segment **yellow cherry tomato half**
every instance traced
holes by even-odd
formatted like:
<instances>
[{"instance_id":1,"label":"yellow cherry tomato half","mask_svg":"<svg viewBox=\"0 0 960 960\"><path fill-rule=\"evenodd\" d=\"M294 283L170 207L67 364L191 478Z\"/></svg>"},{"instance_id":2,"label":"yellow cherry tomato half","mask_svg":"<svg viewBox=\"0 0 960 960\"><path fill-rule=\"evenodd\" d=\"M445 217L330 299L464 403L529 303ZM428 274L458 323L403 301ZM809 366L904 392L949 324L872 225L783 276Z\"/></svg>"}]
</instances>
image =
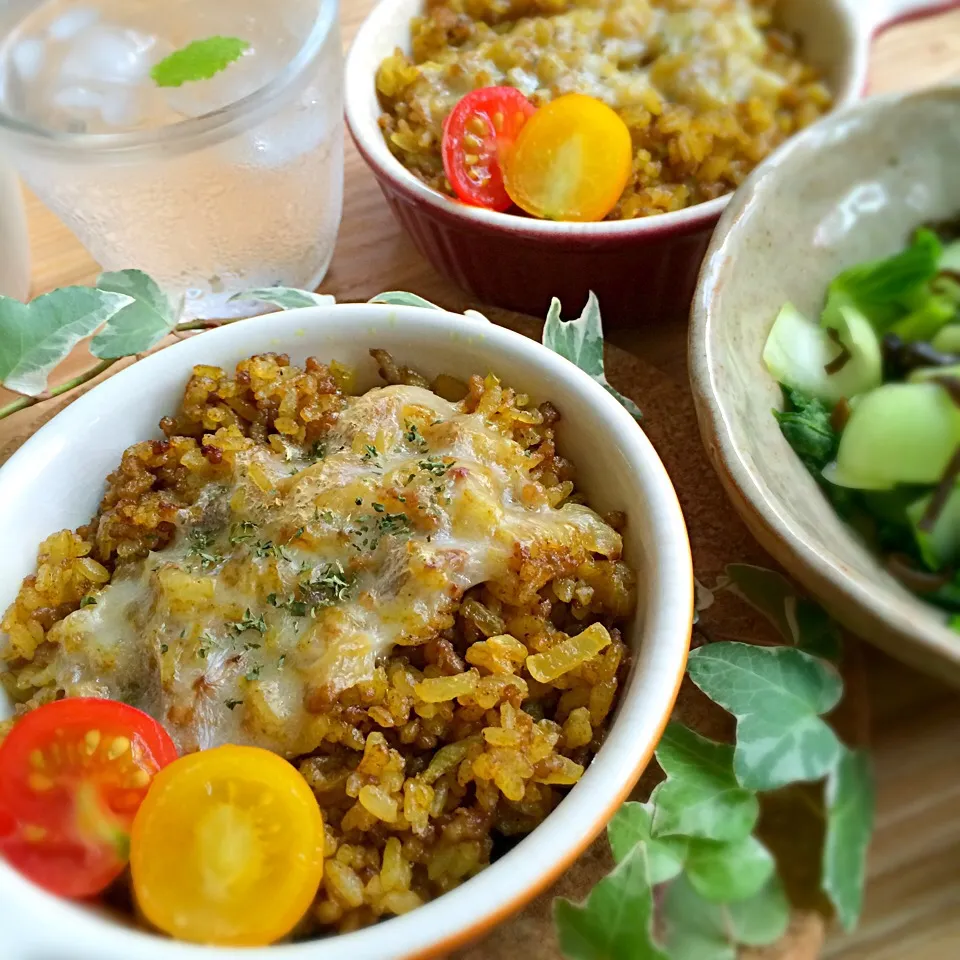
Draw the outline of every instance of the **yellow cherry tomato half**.
<instances>
[{"instance_id":1,"label":"yellow cherry tomato half","mask_svg":"<svg viewBox=\"0 0 960 960\"><path fill-rule=\"evenodd\" d=\"M613 208L623 193L632 171L633 151L630 133L624 121L608 106L595 98L569 93L540 108L524 125L504 162L505 188L513 202L530 214L545 219L582 222L602 220Z\"/></svg>"},{"instance_id":2,"label":"yellow cherry tomato half","mask_svg":"<svg viewBox=\"0 0 960 960\"><path fill-rule=\"evenodd\" d=\"M155 779L135 818L131 839L131 868L135 896L145 917L160 930L180 940L222 946L266 946L290 932L309 909L322 879L324 835L322 816L313 792L295 768L274 753L255 747L225 746L182 757L168 766Z\"/></svg>"}]
</instances>

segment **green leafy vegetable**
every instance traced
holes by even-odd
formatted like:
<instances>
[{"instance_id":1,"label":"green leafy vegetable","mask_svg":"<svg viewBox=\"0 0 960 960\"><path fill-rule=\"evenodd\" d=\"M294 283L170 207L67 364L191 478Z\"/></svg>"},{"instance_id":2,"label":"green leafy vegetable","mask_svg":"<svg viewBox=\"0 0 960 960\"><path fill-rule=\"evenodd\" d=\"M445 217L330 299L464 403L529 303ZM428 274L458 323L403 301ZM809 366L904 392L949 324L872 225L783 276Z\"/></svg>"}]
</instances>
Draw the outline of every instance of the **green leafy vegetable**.
<instances>
[{"instance_id":1,"label":"green leafy vegetable","mask_svg":"<svg viewBox=\"0 0 960 960\"><path fill-rule=\"evenodd\" d=\"M335 304L335 297L298 289L278 286L274 287L254 288L243 291L231 297L230 301L258 301L272 304L286 310L290 310L314 306Z\"/></svg>"},{"instance_id":2,"label":"green leafy vegetable","mask_svg":"<svg viewBox=\"0 0 960 960\"><path fill-rule=\"evenodd\" d=\"M749 835L758 818L759 806L756 796L738 783L734 771L734 747L708 740L679 723L670 722L655 753L667 779L656 787L651 796L651 802L654 806L653 833L655 837L680 835L718 841L739 841Z\"/></svg>"},{"instance_id":3,"label":"green leafy vegetable","mask_svg":"<svg viewBox=\"0 0 960 960\"><path fill-rule=\"evenodd\" d=\"M201 40L195 41L168 56L154 66L151 71L151 77L158 87L180 87L185 83L210 79L238 60L249 48L249 43L241 39L229 37L214 36Z\"/></svg>"},{"instance_id":4,"label":"green leafy vegetable","mask_svg":"<svg viewBox=\"0 0 960 960\"><path fill-rule=\"evenodd\" d=\"M938 484L960 442L960 415L946 390L934 383L887 383L860 398L842 434L835 469L823 473L832 483L861 490L891 490L899 484Z\"/></svg>"},{"instance_id":5,"label":"green leafy vegetable","mask_svg":"<svg viewBox=\"0 0 960 960\"><path fill-rule=\"evenodd\" d=\"M774 411L774 415L786 440L818 480L822 469L835 458L839 442L839 437L831 422L831 412L821 400L809 397L798 391L785 388L784 392L787 399L787 407L784 412Z\"/></svg>"},{"instance_id":6,"label":"green leafy vegetable","mask_svg":"<svg viewBox=\"0 0 960 960\"><path fill-rule=\"evenodd\" d=\"M127 270L119 272L101 274L97 282L97 289L131 297L133 302L109 318L105 326L91 341L90 350L95 356L105 359L114 359L145 352L155 345L177 325L177 316L167 296L150 276L138 270Z\"/></svg>"},{"instance_id":7,"label":"green leafy vegetable","mask_svg":"<svg viewBox=\"0 0 960 960\"><path fill-rule=\"evenodd\" d=\"M889 333L898 336L905 342L929 341L945 326L957 316L957 304L951 297L943 295L931 295L926 297L922 305L890 326Z\"/></svg>"},{"instance_id":8,"label":"green leafy vegetable","mask_svg":"<svg viewBox=\"0 0 960 960\"><path fill-rule=\"evenodd\" d=\"M823 889L830 899L844 928L849 932L855 928L861 911L865 881L866 856L873 825L875 806L875 792L868 755L864 752L847 750L827 781L827 831L823 859Z\"/></svg>"},{"instance_id":9,"label":"green leafy vegetable","mask_svg":"<svg viewBox=\"0 0 960 960\"><path fill-rule=\"evenodd\" d=\"M867 315L879 333L883 333L906 312L905 305L911 304L911 298L923 293L925 288L937 273L943 248L937 236L930 230L922 229L917 231L910 246L892 257L855 266L838 275L828 289L827 305L823 317L824 327L835 325L836 313L842 305L853 304Z\"/></svg>"},{"instance_id":10,"label":"green leafy vegetable","mask_svg":"<svg viewBox=\"0 0 960 960\"><path fill-rule=\"evenodd\" d=\"M672 960L655 944L652 933L653 901L652 888L649 880L646 850L644 844L636 844L613 871L595 886L585 902L578 905L564 899L557 899L554 904L554 915L561 951L570 960Z\"/></svg>"},{"instance_id":11,"label":"green leafy vegetable","mask_svg":"<svg viewBox=\"0 0 960 960\"><path fill-rule=\"evenodd\" d=\"M843 398L856 395L878 386L882 380L882 353L878 335L866 315L850 304L844 303L837 308L830 323L819 327L788 302L783 306L772 327L763 350L764 364L777 381L794 390L833 405Z\"/></svg>"},{"instance_id":12,"label":"green leafy vegetable","mask_svg":"<svg viewBox=\"0 0 960 960\"><path fill-rule=\"evenodd\" d=\"M133 302L130 296L85 287L73 286L56 290L25 304L12 298L0 297L0 382L10 390L30 396L41 394L47 387L48 376L75 345Z\"/></svg>"},{"instance_id":13,"label":"green leafy vegetable","mask_svg":"<svg viewBox=\"0 0 960 960\"><path fill-rule=\"evenodd\" d=\"M842 695L842 680L834 667L797 649L782 647L759 647L741 643L725 642L702 647L690 653L688 672L695 685L738 719L734 764L737 779L742 786L754 790L774 790L793 782L812 781L826 776L838 763L843 748L833 731L820 717L834 708Z\"/></svg>"},{"instance_id":14,"label":"green leafy vegetable","mask_svg":"<svg viewBox=\"0 0 960 960\"><path fill-rule=\"evenodd\" d=\"M925 521L934 496L932 493L911 504L906 511L921 557L930 570L937 571L960 563L960 482L945 499L933 524L928 526Z\"/></svg>"},{"instance_id":15,"label":"green leafy vegetable","mask_svg":"<svg viewBox=\"0 0 960 960\"><path fill-rule=\"evenodd\" d=\"M619 401L638 420L642 418L642 413L637 405L614 389L606 379L604 369L604 345L601 316L597 297L591 292L586 306L579 320L565 322L561 320L561 305L558 299L553 300L544 326L542 340L544 345L573 363L589 375Z\"/></svg>"}]
</instances>

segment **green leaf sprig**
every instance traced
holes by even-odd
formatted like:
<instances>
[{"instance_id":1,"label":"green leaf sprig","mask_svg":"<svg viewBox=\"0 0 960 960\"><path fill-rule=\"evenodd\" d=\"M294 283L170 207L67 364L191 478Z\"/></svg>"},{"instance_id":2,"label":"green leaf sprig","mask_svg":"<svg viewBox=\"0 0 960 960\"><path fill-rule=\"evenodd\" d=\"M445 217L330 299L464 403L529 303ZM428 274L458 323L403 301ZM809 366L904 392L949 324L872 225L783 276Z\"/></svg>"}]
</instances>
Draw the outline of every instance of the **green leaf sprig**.
<instances>
[{"instance_id":1,"label":"green leaf sprig","mask_svg":"<svg viewBox=\"0 0 960 960\"><path fill-rule=\"evenodd\" d=\"M151 77L158 87L180 87L185 83L210 79L238 60L251 47L248 42L238 38L218 36L215 36L193 42L169 55L154 66L151 71Z\"/></svg>"},{"instance_id":2,"label":"green leaf sprig","mask_svg":"<svg viewBox=\"0 0 960 960\"><path fill-rule=\"evenodd\" d=\"M25 304L13 298L0 297L0 385L21 396L0 409L0 420L45 399L65 394L95 378L124 358L140 356L157 346L165 337L210 329L236 320L213 321L203 320L181 321L181 305L174 305L152 277L137 269L101 274L95 287L70 286L53 291ZM334 303L334 297L283 287L271 287L242 291L231 300L256 301L286 309ZM50 390L48 381L51 373L79 342L89 338L89 350L100 362L83 373Z\"/></svg>"},{"instance_id":3,"label":"green leaf sprig","mask_svg":"<svg viewBox=\"0 0 960 960\"><path fill-rule=\"evenodd\" d=\"M648 803L626 802L609 824L607 834L617 868L597 884L582 904L556 900L554 917L561 951L571 960L735 960L741 947L770 945L781 938L789 925L790 906L773 856L756 834L762 794L791 784L825 781L826 835L821 867L821 887L847 930L856 926L862 906L866 856L874 814L874 787L868 755L843 745L823 719L842 697L842 680L835 664L841 653L839 629L819 607L799 595L781 575L752 565L729 566L723 585L762 612L780 632L786 645L772 648L733 642L712 643L691 651L688 676L707 696L737 718L735 743L717 743L676 722L669 723L655 754L666 778L655 788Z\"/></svg>"},{"instance_id":4,"label":"green leaf sprig","mask_svg":"<svg viewBox=\"0 0 960 960\"><path fill-rule=\"evenodd\" d=\"M590 376L613 396L639 421L642 417L642 412L634 402L614 389L606 379L604 365L604 340L599 304L596 295L591 291L586 305L580 317L576 320L565 322L561 320L561 305L559 300L553 299L544 327L542 340L543 345L571 361Z\"/></svg>"}]
</instances>

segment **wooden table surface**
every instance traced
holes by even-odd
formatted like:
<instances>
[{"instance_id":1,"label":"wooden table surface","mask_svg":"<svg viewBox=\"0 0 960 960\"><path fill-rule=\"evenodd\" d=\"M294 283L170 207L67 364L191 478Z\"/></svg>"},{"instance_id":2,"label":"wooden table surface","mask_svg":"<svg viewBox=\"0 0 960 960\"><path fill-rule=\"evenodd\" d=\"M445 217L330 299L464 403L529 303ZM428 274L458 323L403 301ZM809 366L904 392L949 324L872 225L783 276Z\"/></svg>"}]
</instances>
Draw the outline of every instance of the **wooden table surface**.
<instances>
[{"instance_id":1,"label":"wooden table surface","mask_svg":"<svg viewBox=\"0 0 960 960\"><path fill-rule=\"evenodd\" d=\"M865 915L858 931L850 936L832 935L823 955L831 960L957 960L960 949L960 697L935 680L922 676L870 649L867 654L874 748L879 788L877 829L871 855ZM442 279L416 254L392 220L372 177L350 144L348 151L343 229L332 268L322 289L344 300L364 300L385 289L409 289L445 305L463 306L464 295ZM877 92L909 88L960 77L960 15L960 11L896 27L876 40L872 72L872 89ZM95 263L57 219L32 198L28 198L34 261L34 294L70 283L92 283L97 271ZM678 323L614 338L676 382L686 383L686 328ZM342 16L346 42L374 0L346 0Z\"/></svg>"}]
</instances>

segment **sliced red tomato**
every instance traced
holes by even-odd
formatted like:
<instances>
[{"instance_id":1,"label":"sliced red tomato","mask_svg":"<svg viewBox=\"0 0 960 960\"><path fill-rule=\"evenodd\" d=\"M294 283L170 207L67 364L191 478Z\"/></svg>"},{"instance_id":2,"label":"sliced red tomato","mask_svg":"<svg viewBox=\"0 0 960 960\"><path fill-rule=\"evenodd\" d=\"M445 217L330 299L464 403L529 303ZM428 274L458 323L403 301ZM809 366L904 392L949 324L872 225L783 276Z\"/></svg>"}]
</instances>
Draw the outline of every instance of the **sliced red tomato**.
<instances>
[{"instance_id":1,"label":"sliced red tomato","mask_svg":"<svg viewBox=\"0 0 960 960\"><path fill-rule=\"evenodd\" d=\"M445 122L442 150L445 173L457 196L467 204L504 212L513 204L504 186L502 169L504 156L512 147L521 129L537 109L520 91L510 87L489 87L473 91L460 100Z\"/></svg>"},{"instance_id":2,"label":"sliced red tomato","mask_svg":"<svg viewBox=\"0 0 960 960\"><path fill-rule=\"evenodd\" d=\"M120 702L93 698L69 698L42 706L20 718L0 747L0 855L32 881L58 895L73 898L90 897L102 891L124 871L129 859L129 840L133 819L156 773L178 757L175 745L162 726L147 714Z\"/></svg>"}]
</instances>

